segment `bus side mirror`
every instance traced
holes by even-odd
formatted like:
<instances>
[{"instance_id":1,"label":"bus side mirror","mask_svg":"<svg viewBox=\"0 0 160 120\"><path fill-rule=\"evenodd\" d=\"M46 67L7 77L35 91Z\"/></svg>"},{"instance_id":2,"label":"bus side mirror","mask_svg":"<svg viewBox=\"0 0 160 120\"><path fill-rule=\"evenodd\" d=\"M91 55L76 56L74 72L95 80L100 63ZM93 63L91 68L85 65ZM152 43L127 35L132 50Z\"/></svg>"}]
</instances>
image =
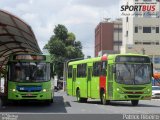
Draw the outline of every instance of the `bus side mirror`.
<instances>
[{"instance_id":1,"label":"bus side mirror","mask_svg":"<svg viewBox=\"0 0 160 120\"><path fill-rule=\"evenodd\" d=\"M154 76L153 73L153 63L151 63L151 76L153 77Z\"/></svg>"},{"instance_id":2,"label":"bus side mirror","mask_svg":"<svg viewBox=\"0 0 160 120\"><path fill-rule=\"evenodd\" d=\"M54 64L52 62L50 65L50 72L52 78L54 75Z\"/></svg>"},{"instance_id":3,"label":"bus side mirror","mask_svg":"<svg viewBox=\"0 0 160 120\"><path fill-rule=\"evenodd\" d=\"M113 65L112 70L113 73L116 73L116 67L117 66Z\"/></svg>"}]
</instances>

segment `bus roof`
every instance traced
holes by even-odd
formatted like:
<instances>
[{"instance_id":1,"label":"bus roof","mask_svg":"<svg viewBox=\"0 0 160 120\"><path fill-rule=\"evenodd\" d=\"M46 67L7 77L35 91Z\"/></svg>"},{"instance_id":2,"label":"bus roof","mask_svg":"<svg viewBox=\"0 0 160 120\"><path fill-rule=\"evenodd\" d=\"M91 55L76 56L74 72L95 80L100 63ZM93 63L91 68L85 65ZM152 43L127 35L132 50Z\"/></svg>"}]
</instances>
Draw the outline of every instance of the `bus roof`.
<instances>
[{"instance_id":1,"label":"bus roof","mask_svg":"<svg viewBox=\"0 0 160 120\"><path fill-rule=\"evenodd\" d=\"M92 58L81 60L80 60L69 62L69 65L80 64L89 62L93 62L107 60L114 59L118 56L140 56L149 57L147 55L137 54L127 53L129 54L109 54L107 57L107 55L99 57Z\"/></svg>"},{"instance_id":2,"label":"bus roof","mask_svg":"<svg viewBox=\"0 0 160 120\"><path fill-rule=\"evenodd\" d=\"M116 57L117 56L144 56L149 57L147 55L139 54L128 53L126 54L112 54L108 55L108 58L112 56Z\"/></svg>"},{"instance_id":3,"label":"bus roof","mask_svg":"<svg viewBox=\"0 0 160 120\"><path fill-rule=\"evenodd\" d=\"M92 58L81 60L69 62L69 65L80 64L81 63L85 63L93 61L100 61L101 59L101 57L95 57L97 58Z\"/></svg>"}]
</instances>

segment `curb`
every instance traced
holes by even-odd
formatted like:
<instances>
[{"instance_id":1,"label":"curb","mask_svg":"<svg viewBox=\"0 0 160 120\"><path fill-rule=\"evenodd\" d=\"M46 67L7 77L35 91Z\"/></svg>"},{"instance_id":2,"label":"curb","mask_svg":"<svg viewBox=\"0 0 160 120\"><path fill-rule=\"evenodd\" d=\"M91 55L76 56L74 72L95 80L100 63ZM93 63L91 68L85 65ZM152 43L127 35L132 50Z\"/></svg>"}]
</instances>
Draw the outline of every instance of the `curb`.
<instances>
[{"instance_id":1,"label":"curb","mask_svg":"<svg viewBox=\"0 0 160 120\"><path fill-rule=\"evenodd\" d=\"M155 101L160 101L160 99L151 99Z\"/></svg>"}]
</instances>

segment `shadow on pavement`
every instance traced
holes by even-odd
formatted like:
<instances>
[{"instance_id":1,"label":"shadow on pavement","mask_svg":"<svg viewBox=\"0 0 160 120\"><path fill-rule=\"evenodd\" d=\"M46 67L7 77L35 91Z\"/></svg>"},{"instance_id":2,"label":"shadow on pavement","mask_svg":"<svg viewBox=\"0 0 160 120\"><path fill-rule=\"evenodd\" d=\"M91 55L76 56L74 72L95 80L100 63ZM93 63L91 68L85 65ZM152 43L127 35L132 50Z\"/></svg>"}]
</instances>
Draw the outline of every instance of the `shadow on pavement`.
<instances>
[{"instance_id":1,"label":"shadow on pavement","mask_svg":"<svg viewBox=\"0 0 160 120\"><path fill-rule=\"evenodd\" d=\"M112 101L107 105L105 106L132 106L131 101ZM160 104L155 105L147 104L143 104L141 100L138 105L139 106L134 106L137 107L160 107ZM87 102L83 104L93 104L102 105L100 101L87 101ZM77 101L73 101L73 102L77 102L78 103ZM81 103L80 102L80 104L81 104Z\"/></svg>"},{"instance_id":2,"label":"shadow on pavement","mask_svg":"<svg viewBox=\"0 0 160 120\"><path fill-rule=\"evenodd\" d=\"M50 104L47 104L43 102L18 102L10 103L6 106L2 107L0 110L0 112L18 112L22 113L20 112L26 113L24 112L29 113L67 113L67 110L66 112L64 101L63 96L54 96L54 103Z\"/></svg>"}]
</instances>

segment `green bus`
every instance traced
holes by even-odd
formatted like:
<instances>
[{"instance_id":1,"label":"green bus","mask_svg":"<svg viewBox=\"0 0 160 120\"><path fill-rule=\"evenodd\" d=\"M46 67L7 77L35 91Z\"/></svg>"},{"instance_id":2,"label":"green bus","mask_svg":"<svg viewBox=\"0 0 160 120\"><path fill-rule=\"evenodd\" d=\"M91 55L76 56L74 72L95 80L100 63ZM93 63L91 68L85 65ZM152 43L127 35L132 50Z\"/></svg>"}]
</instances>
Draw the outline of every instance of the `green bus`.
<instances>
[{"instance_id":1,"label":"green bus","mask_svg":"<svg viewBox=\"0 0 160 120\"><path fill-rule=\"evenodd\" d=\"M14 55L10 55L7 66L8 66L7 83L7 100L12 101L19 101L23 100L30 101L44 101L48 103L52 103L53 102L54 92L54 88L52 75L53 69L53 65L51 62L50 56L49 55L33 54L12 54Z\"/></svg>"},{"instance_id":2,"label":"green bus","mask_svg":"<svg viewBox=\"0 0 160 120\"><path fill-rule=\"evenodd\" d=\"M130 100L133 106L139 105L138 104L140 99L141 100L150 100L151 98L152 88L151 79L153 72L153 66L151 62L149 57L145 55L133 54L115 54L111 55L99 57L75 61L72 61L68 63L67 81L67 94L72 96L76 96L77 97L77 101L82 102L87 102L87 99L90 98L96 99L100 99L102 104L109 104L110 101L115 100L126 101Z\"/></svg>"}]
</instances>

